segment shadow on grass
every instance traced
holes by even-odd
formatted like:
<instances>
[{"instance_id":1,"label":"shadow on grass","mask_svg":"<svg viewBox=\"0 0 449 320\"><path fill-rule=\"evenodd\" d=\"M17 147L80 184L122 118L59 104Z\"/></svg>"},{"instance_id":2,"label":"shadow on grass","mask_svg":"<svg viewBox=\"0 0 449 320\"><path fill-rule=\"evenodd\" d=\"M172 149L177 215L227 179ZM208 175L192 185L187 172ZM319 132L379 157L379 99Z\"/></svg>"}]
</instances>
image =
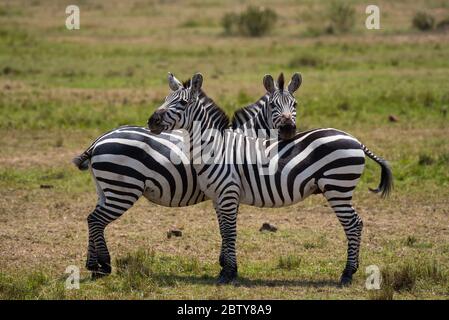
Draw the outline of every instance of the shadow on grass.
<instances>
[{"instance_id":1,"label":"shadow on grass","mask_svg":"<svg viewBox=\"0 0 449 320\"><path fill-rule=\"evenodd\" d=\"M236 281L232 284L238 287L249 287L247 288L256 287L282 287L286 286L295 287L325 287L332 286L337 287L339 286L339 282L332 280L309 280L297 279L299 280L285 279L278 280L274 279L251 279L244 277L238 277ZM169 285L175 283L179 283L203 285L209 285L213 286L217 285L217 278L209 275L198 276L170 275L153 275L161 285Z\"/></svg>"}]
</instances>

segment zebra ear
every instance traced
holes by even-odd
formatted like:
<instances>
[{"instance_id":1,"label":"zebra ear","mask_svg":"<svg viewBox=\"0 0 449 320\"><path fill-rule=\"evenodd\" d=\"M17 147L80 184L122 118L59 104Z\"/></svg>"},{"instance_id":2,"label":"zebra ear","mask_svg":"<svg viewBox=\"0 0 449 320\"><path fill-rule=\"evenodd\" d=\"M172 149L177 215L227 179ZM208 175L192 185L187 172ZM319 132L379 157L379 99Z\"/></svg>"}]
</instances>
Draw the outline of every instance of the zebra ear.
<instances>
[{"instance_id":1,"label":"zebra ear","mask_svg":"<svg viewBox=\"0 0 449 320\"><path fill-rule=\"evenodd\" d=\"M292 94L299 88L302 82L302 77L300 73L295 73L292 77L292 78L288 86L288 91Z\"/></svg>"},{"instance_id":2,"label":"zebra ear","mask_svg":"<svg viewBox=\"0 0 449 320\"><path fill-rule=\"evenodd\" d=\"M168 80L169 86L171 90L175 91L182 87L182 83L170 72L168 74Z\"/></svg>"},{"instance_id":3,"label":"zebra ear","mask_svg":"<svg viewBox=\"0 0 449 320\"><path fill-rule=\"evenodd\" d=\"M193 75L191 82L191 92L197 95L201 89L203 81L203 77L201 73L197 73Z\"/></svg>"},{"instance_id":4,"label":"zebra ear","mask_svg":"<svg viewBox=\"0 0 449 320\"><path fill-rule=\"evenodd\" d=\"M264 76L263 81L264 86L267 91L267 92L272 93L275 91L275 86L273 78L271 75L268 74Z\"/></svg>"}]
</instances>

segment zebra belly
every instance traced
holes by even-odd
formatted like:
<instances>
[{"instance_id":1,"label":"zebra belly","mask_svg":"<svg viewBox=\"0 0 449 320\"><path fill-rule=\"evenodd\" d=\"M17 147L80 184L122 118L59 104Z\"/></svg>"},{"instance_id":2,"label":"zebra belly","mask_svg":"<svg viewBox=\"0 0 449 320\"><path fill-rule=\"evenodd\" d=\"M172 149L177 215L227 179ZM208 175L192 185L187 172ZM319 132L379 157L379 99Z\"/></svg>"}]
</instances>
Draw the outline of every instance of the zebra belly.
<instances>
[{"instance_id":1,"label":"zebra belly","mask_svg":"<svg viewBox=\"0 0 449 320\"><path fill-rule=\"evenodd\" d=\"M316 185L315 179L310 179L306 184L303 193L290 191L294 193L294 197L290 198L286 196L282 197L274 193L270 193L266 192L253 195L253 193L249 190L248 186L242 188L241 199L240 197L241 203L257 207L266 207L271 208L282 207L292 205L299 202L303 200L309 196L318 192L319 190L317 183ZM268 190L267 186L265 186L264 190Z\"/></svg>"},{"instance_id":2,"label":"zebra belly","mask_svg":"<svg viewBox=\"0 0 449 320\"><path fill-rule=\"evenodd\" d=\"M190 196L186 196L182 197L180 196L170 197L162 196L157 188L149 181L145 190L143 194L149 201L165 207L183 207L192 205L209 200L206 196L201 190L198 185L192 187Z\"/></svg>"},{"instance_id":3,"label":"zebra belly","mask_svg":"<svg viewBox=\"0 0 449 320\"><path fill-rule=\"evenodd\" d=\"M343 134L339 131L329 130L322 130L313 136L310 133L310 141L304 140L288 142L279 145L278 152L269 161L271 170L260 172L260 165L241 165L237 168L241 177L241 201L246 204L259 207L276 207L292 205L315 193L323 193L330 190L337 196L350 196L357 183L364 168L365 155L358 141L351 137Z\"/></svg>"}]
</instances>

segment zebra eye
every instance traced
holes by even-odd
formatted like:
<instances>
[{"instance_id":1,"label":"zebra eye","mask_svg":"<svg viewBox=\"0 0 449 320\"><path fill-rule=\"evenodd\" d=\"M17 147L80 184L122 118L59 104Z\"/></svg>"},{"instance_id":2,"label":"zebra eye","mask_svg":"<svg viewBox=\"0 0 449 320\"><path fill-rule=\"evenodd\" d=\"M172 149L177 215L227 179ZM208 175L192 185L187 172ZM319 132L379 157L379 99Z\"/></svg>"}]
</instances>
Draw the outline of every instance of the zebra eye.
<instances>
[{"instance_id":1,"label":"zebra eye","mask_svg":"<svg viewBox=\"0 0 449 320\"><path fill-rule=\"evenodd\" d=\"M186 100L182 100L179 102L182 106L186 106L188 102Z\"/></svg>"}]
</instances>

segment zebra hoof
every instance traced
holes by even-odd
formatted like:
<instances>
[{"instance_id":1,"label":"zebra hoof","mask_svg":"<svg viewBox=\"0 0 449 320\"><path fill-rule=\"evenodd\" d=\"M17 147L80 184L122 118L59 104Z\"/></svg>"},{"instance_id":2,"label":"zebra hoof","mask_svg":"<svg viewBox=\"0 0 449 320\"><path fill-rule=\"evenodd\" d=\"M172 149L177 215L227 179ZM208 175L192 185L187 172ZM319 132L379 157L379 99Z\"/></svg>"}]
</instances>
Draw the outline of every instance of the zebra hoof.
<instances>
[{"instance_id":1,"label":"zebra hoof","mask_svg":"<svg viewBox=\"0 0 449 320\"><path fill-rule=\"evenodd\" d=\"M340 286L343 287L350 286L352 282L352 276L342 276L340 280Z\"/></svg>"},{"instance_id":2,"label":"zebra hoof","mask_svg":"<svg viewBox=\"0 0 449 320\"><path fill-rule=\"evenodd\" d=\"M110 262L99 262L99 267L98 271L102 273L109 274L112 272L112 268Z\"/></svg>"},{"instance_id":3,"label":"zebra hoof","mask_svg":"<svg viewBox=\"0 0 449 320\"><path fill-rule=\"evenodd\" d=\"M111 274L112 270L111 265L108 263L100 263L96 266L93 266L93 269L89 269L89 266L88 268L91 272L92 270L92 280L96 280Z\"/></svg>"},{"instance_id":4,"label":"zebra hoof","mask_svg":"<svg viewBox=\"0 0 449 320\"><path fill-rule=\"evenodd\" d=\"M340 279L340 286L343 287L351 285L352 281L352 275L353 273L354 272L345 270L342 275Z\"/></svg>"},{"instance_id":5,"label":"zebra hoof","mask_svg":"<svg viewBox=\"0 0 449 320\"><path fill-rule=\"evenodd\" d=\"M93 271L91 274L91 279L93 280L97 280L104 277L109 275L109 273L106 273L98 271Z\"/></svg>"},{"instance_id":6,"label":"zebra hoof","mask_svg":"<svg viewBox=\"0 0 449 320\"><path fill-rule=\"evenodd\" d=\"M86 264L87 271L88 270L94 272L98 271L99 267L100 266L96 263L92 263L94 264Z\"/></svg>"},{"instance_id":7,"label":"zebra hoof","mask_svg":"<svg viewBox=\"0 0 449 320\"><path fill-rule=\"evenodd\" d=\"M233 272L226 272L222 270L218 278L217 283L218 285L222 285L231 284L235 283L237 277L237 273Z\"/></svg>"}]
</instances>

